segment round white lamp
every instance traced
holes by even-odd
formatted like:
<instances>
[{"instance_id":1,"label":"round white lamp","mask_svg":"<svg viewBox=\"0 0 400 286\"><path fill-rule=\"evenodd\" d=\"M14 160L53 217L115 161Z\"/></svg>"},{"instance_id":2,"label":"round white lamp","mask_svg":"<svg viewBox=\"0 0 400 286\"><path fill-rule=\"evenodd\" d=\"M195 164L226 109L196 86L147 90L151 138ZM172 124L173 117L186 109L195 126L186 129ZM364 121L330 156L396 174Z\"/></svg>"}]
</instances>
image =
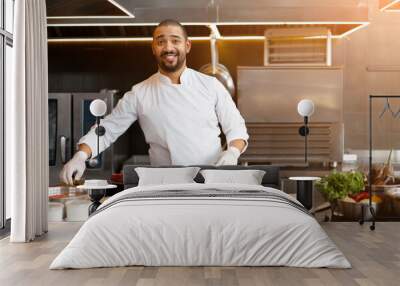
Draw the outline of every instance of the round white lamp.
<instances>
[{"instance_id":1,"label":"round white lamp","mask_svg":"<svg viewBox=\"0 0 400 286\"><path fill-rule=\"evenodd\" d=\"M302 99L298 104L297 109L299 114L304 117L307 117L311 116L314 112L314 104L312 100L306 99Z\"/></svg>"},{"instance_id":2,"label":"round white lamp","mask_svg":"<svg viewBox=\"0 0 400 286\"><path fill-rule=\"evenodd\" d=\"M96 99L92 101L89 108L91 113L96 117L99 117L104 116L107 110L107 106L105 102L103 100L99 99Z\"/></svg>"},{"instance_id":3,"label":"round white lamp","mask_svg":"<svg viewBox=\"0 0 400 286\"><path fill-rule=\"evenodd\" d=\"M91 158L88 163L92 167L94 167L98 165L99 161L97 157L99 156L99 137L104 135L105 133L105 128L102 126L100 126L100 120L105 114L107 110L107 106L105 102L100 99L96 99L91 102L91 103L89 108L92 115L96 116L96 122L97 128L96 126L95 132L97 136L97 154L96 158Z\"/></svg>"},{"instance_id":4,"label":"round white lamp","mask_svg":"<svg viewBox=\"0 0 400 286\"><path fill-rule=\"evenodd\" d=\"M308 161L308 154L307 137L309 133L308 122L309 118L314 112L314 104L312 100L307 99L303 99L298 103L297 108L298 113L304 118L304 125L299 128L299 133L300 135L305 137L305 162L307 165Z\"/></svg>"},{"instance_id":5,"label":"round white lamp","mask_svg":"<svg viewBox=\"0 0 400 286\"><path fill-rule=\"evenodd\" d=\"M100 201L106 194L106 189L116 188L116 185L108 184L107 180L85 180L85 184L77 187L79 188L87 190L92 203L89 207L88 211L90 215L95 212L100 205ZM96 117L96 125L95 132L97 136L97 157L89 159L88 166L94 167L98 166L99 162L98 155L99 157L99 138L104 135L106 131L104 127L100 125L100 120L106 113L107 109L107 105L103 100L99 99L95 99L90 103L89 109L92 115Z\"/></svg>"}]
</instances>

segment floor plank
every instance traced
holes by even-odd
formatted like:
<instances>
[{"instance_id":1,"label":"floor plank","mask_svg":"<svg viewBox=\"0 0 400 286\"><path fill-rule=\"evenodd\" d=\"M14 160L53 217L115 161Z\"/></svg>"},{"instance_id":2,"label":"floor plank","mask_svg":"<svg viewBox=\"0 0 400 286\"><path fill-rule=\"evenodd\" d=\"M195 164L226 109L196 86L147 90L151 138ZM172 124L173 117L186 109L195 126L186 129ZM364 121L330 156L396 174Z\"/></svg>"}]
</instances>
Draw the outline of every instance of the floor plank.
<instances>
[{"instance_id":1,"label":"floor plank","mask_svg":"<svg viewBox=\"0 0 400 286\"><path fill-rule=\"evenodd\" d=\"M171 286L189 285L198 286L218 286L222 285L233 286L297 285L312 286L326 285L383 286L399 285L398 278L400 271L400 223L396 222L379 223L375 231L370 231L368 224L361 226L356 223L334 222L321 224L330 237L344 253L352 264L353 269L315 269L280 267L128 267L75 270L65 270L49 271L48 267L57 254L62 250L80 228L81 223L65 223L50 223L49 233L31 243L9 243L8 239L0 240L0 285L5 286L34 285L64 285L69 286L82 285L86 286L97 285Z\"/></svg>"}]
</instances>

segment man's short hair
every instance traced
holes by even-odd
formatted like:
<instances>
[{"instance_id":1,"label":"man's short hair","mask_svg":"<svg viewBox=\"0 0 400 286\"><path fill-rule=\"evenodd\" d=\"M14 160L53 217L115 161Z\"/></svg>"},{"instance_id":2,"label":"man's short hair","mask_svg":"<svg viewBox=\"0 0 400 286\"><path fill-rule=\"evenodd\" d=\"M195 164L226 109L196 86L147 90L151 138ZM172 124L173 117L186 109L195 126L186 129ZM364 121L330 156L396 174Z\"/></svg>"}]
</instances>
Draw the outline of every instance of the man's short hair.
<instances>
[{"instance_id":1,"label":"man's short hair","mask_svg":"<svg viewBox=\"0 0 400 286\"><path fill-rule=\"evenodd\" d=\"M176 26L180 27L183 33L185 39L188 39L188 35L186 30L184 26L179 22L175 20L171 19L168 19L161 21L156 27L153 32L153 38L154 36L154 32L158 27L165 26Z\"/></svg>"}]
</instances>

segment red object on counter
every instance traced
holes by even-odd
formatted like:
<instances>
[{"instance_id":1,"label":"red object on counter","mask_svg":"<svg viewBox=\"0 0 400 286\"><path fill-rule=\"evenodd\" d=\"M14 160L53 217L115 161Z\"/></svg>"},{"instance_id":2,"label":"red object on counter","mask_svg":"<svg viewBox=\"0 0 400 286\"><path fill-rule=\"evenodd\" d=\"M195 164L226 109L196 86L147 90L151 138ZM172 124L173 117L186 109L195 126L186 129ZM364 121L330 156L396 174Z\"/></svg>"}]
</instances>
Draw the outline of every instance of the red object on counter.
<instances>
[{"instance_id":1,"label":"red object on counter","mask_svg":"<svg viewBox=\"0 0 400 286\"><path fill-rule=\"evenodd\" d=\"M47 196L50 198L48 199L59 199L67 197L65 194L55 194Z\"/></svg>"},{"instance_id":2,"label":"red object on counter","mask_svg":"<svg viewBox=\"0 0 400 286\"><path fill-rule=\"evenodd\" d=\"M123 174L121 173L113 173L111 176L111 181L117 183L123 184Z\"/></svg>"},{"instance_id":3,"label":"red object on counter","mask_svg":"<svg viewBox=\"0 0 400 286\"><path fill-rule=\"evenodd\" d=\"M364 199L368 199L369 197L369 192L365 191L364 191L362 192L361 192L355 195L351 196L350 197L356 201L357 202L358 202Z\"/></svg>"}]
</instances>

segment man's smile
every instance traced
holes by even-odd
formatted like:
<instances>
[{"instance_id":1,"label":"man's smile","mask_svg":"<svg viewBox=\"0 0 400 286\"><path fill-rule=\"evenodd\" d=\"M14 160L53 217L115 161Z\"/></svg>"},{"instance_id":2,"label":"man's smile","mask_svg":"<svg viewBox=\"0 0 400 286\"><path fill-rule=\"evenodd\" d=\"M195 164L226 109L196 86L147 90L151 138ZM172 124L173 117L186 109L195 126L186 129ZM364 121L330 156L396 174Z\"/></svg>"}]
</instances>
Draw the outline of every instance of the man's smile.
<instances>
[{"instance_id":1,"label":"man's smile","mask_svg":"<svg viewBox=\"0 0 400 286\"><path fill-rule=\"evenodd\" d=\"M164 58L170 61L172 61L176 59L176 55L166 55Z\"/></svg>"},{"instance_id":2,"label":"man's smile","mask_svg":"<svg viewBox=\"0 0 400 286\"><path fill-rule=\"evenodd\" d=\"M178 56L177 53L163 53L161 57L166 60L170 62L174 61L177 57Z\"/></svg>"}]
</instances>

